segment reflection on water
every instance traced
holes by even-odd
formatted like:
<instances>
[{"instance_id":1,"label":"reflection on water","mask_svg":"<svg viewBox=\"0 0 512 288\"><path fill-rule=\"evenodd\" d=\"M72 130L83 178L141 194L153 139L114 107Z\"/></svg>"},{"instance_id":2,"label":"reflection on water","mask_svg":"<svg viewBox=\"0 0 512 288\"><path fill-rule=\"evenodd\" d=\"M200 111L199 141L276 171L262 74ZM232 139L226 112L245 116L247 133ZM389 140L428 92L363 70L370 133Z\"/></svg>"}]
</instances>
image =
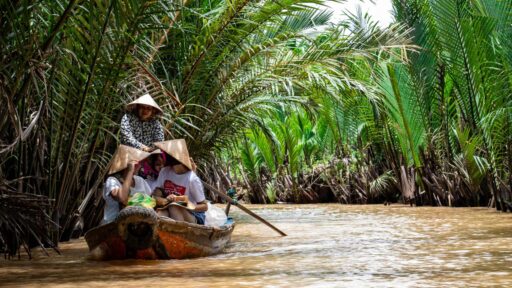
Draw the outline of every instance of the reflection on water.
<instances>
[{"instance_id":1,"label":"reflection on water","mask_svg":"<svg viewBox=\"0 0 512 288\"><path fill-rule=\"evenodd\" d=\"M49 257L39 256L33 261L0 261L0 286L39 287L96 287L100 286L119 287L144 287L150 285L165 287L176 285L180 287L512 287L512 215L498 213L493 210L480 208L442 208L391 206L346 206L332 205L297 205L247 206L287 233L289 237L281 237L274 231L233 207L232 214L237 223L231 243L223 254L212 257L188 260L150 261L123 261L95 262L86 260L87 247L83 239L61 244L62 255Z\"/></svg>"}]
</instances>

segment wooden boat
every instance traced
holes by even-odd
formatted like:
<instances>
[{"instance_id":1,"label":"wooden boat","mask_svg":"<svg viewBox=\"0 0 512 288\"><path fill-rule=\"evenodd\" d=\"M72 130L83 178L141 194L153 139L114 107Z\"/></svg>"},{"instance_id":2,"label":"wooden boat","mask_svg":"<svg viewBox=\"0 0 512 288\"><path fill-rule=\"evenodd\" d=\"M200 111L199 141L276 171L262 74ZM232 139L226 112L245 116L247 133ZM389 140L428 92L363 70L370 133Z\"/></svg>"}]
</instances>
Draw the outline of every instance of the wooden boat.
<instances>
[{"instance_id":1,"label":"wooden boat","mask_svg":"<svg viewBox=\"0 0 512 288\"><path fill-rule=\"evenodd\" d=\"M235 225L230 217L225 225L218 227L207 226L178 221L165 217L160 217L151 209L135 206L131 206L123 209L114 222L99 226L90 230L84 235L91 254L91 258L98 260L108 260L134 258L139 259L179 259L200 257L213 255L221 252L229 242Z\"/></svg>"}]
</instances>

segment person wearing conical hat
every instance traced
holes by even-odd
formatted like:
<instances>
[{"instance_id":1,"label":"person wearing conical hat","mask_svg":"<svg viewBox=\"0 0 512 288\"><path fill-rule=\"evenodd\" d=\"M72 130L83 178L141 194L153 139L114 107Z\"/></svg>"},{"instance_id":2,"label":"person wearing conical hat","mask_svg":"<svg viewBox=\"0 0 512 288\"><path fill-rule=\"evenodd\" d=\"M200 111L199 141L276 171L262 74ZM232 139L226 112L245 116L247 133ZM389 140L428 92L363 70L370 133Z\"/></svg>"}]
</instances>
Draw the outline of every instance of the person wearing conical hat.
<instances>
[{"instance_id":1,"label":"person wearing conical hat","mask_svg":"<svg viewBox=\"0 0 512 288\"><path fill-rule=\"evenodd\" d=\"M201 181L194 171L194 167L192 162L184 139L177 139L168 141L156 142L155 146L166 153L169 159L164 168L162 168L155 184L156 189L154 190L153 195L157 202L158 206L168 207L164 209L157 209L158 215L170 217L178 221L184 221L204 225L205 217L205 213L208 209L203 186ZM186 207L178 205L172 205L184 198L188 200Z\"/></svg>"},{"instance_id":2,"label":"person wearing conical hat","mask_svg":"<svg viewBox=\"0 0 512 288\"><path fill-rule=\"evenodd\" d=\"M126 106L127 113L123 117L121 121L121 144L129 146L148 152L154 150L153 142L164 141L164 135L163 128L157 117L163 113L162 109L159 106L149 94L145 94Z\"/></svg>"},{"instance_id":3,"label":"person wearing conical hat","mask_svg":"<svg viewBox=\"0 0 512 288\"><path fill-rule=\"evenodd\" d=\"M136 175L137 171L140 167L139 162L145 159L152 154L121 144L116 151L111 161L108 174L109 176L106 180L103 191L103 197L105 201L104 216L101 224L106 224L114 221L122 207L126 206L129 197L138 192L143 193L147 195L151 195L151 190L149 186L143 178Z\"/></svg>"},{"instance_id":4,"label":"person wearing conical hat","mask_svg":"<svg viewBox=\"0 0 512 288\"><path fill-rule=\"evenodd\" d=\"M157 150L152 152L152 154L146 160L141 163L141 168L139 174L139 176L143 177L148 184L152 191L154 190L156 181L161 170L164 166L166 161L166 153L164 152L156 153L161 150Z\"/></svg>"}]
</instances>

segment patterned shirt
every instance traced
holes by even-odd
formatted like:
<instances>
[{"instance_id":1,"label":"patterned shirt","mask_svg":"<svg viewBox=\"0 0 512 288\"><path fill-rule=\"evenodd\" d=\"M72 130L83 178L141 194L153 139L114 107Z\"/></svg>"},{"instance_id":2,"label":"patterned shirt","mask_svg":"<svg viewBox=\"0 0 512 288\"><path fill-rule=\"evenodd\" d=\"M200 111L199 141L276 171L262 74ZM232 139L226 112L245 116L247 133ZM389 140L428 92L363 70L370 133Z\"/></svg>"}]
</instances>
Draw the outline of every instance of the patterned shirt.
<instances>
[{"instance_id":1,"label":"patterned shirt","mask_svg":"<svg viewBox=\"0 0 512 288\"><path fill-rule=\"evenodd\" d=\"M161 124L158 119L154 118L148 121L141 121L138 116L132 113L128 113L123 116L121 123L121 143L135 148L141 149L143 144L149 147L152 147L154 142L164 141L164 135L163 128Z\"/></svg>"}]
</instances>

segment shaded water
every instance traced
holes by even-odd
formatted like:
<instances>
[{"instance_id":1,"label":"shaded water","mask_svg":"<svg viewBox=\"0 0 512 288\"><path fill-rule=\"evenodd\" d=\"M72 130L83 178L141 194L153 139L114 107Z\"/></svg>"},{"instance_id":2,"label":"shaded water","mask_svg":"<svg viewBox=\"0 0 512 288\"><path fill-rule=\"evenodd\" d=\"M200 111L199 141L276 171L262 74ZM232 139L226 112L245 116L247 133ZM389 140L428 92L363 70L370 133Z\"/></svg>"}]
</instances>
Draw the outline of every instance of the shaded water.
<instances>
[{"instance_id":1,"label":"shaded water","mask_svg":"<svg viewBox=\"0 0 512 288\"><path fill-rule=\"evenodd\" d=\"M223 254L212 257L188 260L150 261L123 261L95 262L86 260L87 247L83 239L61 244L62 255L49 257L41 256L32 261L20 260L8 261L0 260L0 286L39 287L145 287L151 285L158 287L168 287L176 285L180 287L512 287L512 215L498 213L491 209L477 208L445 208L390 206L350 206L332 205L296 205L252 206L248 207L287 233L288 237L281 237L272 230L232 207L232 215L237 222L231 243Z\"/></svg>"}]
</instances>

